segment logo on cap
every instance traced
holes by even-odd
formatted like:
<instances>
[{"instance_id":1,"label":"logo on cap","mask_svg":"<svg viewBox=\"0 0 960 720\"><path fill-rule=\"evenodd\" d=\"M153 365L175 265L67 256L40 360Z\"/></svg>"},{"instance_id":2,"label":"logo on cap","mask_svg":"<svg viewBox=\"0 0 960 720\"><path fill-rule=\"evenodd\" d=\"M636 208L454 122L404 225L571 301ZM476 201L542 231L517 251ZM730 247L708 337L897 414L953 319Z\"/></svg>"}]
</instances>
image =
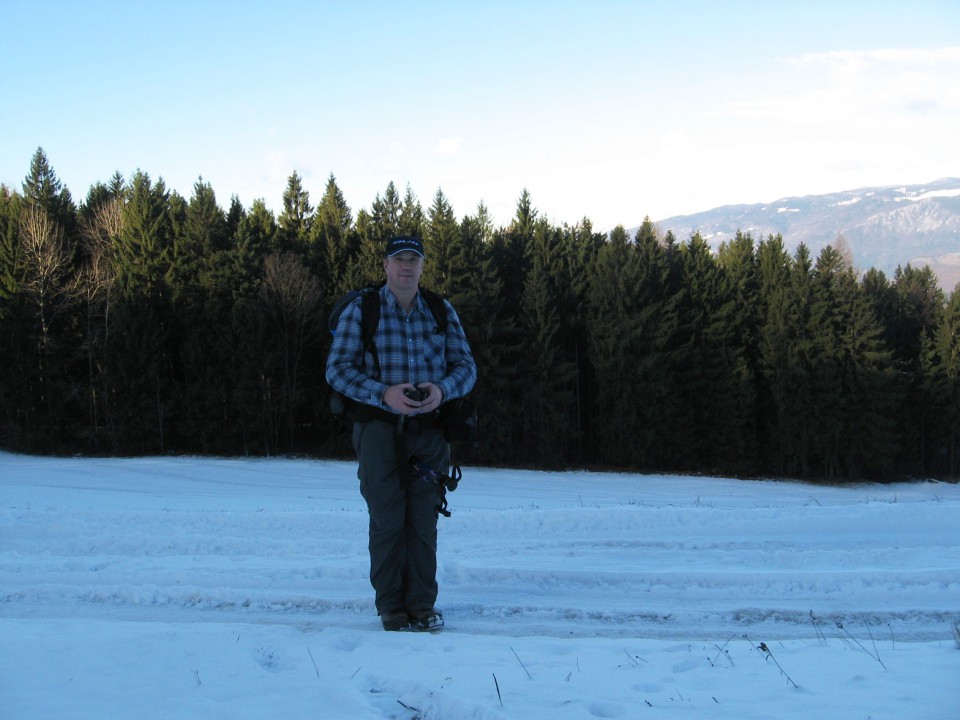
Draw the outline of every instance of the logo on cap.
<instances>
[{"instance_id":1,"label":"logo on cap","mask_svg":"<svg viewBox=\"0 0 960 720\"><path fill-rule=\"evenodd\" d=\"M404 251L410 251L415 253L421 257L424 257L424 251L422 243L419 239L411 236L394 236L388 242L386 248L386 256L390 257Z\"/></svg>"}]
</instances>

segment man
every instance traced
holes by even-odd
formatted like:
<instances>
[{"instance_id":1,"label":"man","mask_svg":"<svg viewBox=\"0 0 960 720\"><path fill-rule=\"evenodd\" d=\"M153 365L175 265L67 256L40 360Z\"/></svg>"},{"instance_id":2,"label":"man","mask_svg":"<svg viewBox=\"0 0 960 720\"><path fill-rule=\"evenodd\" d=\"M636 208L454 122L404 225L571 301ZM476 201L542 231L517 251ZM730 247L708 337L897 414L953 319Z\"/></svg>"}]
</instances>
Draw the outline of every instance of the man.
<instances>
[{"instance_id":1,"label":"man","mask_svg":"<svg viewBox=\"0 0 960 720\"><path fill-rule=\"evenodd\" d=\"M369 510L370 579L374 589L377 610L385 630L434 630L443 626L442 614L436 608L438 488L412 472L409 464L411 457L443 476L450 470L450 448L440 426L440 404L467 395L476 381L476 366L460 320L449 302L442 300L447 319L445 331L440 329L419 285L424 263L424 247L418 238L398 235L387 242L383 264L387 282L379 289L380 316L374 339L375 352L365 351L362 335L362 297L346 306L338 321L326 368L326 378L331 387L353 401L353 443L358 457L360 488Z\"/></svg>"}]
</instances>

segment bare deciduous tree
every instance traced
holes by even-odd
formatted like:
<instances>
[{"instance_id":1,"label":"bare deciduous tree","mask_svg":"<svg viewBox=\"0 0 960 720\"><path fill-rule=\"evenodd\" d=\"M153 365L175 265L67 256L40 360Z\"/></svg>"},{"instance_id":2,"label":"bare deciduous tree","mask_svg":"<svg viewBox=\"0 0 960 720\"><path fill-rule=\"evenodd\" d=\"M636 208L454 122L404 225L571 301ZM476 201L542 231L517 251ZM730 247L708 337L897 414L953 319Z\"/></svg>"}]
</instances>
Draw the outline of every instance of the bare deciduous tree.
<instances>
[{"instance_id":1,"label":"bare deciduous tree","mask_svg":"<svg viewBox=\"0 0 960 720\"><path fill-rule=\"evenodd\" d=\"M81 235L86 247L85 262L78 275L76 285L86 304L87 331L84 345L87 357L88 381L88 400L90 421L94 435L101 430L101 404L105 413L107 394L98 392L98 378L102 379L103 369L101 361L109 340L111 293L116 277L114 264L113 249L123 230L123 202L118 196L98 204L90 217L81 221Z\"/></svg>"},{"instance_id":2,"label":"bare deciduous tree","mask_svg":"<svg viewBox=\"0 0 960 720\"><path fill-rule=\"evenodd\" d=\"M845 268L856 273L856 269L854 263L854 255L851 245L842 232L839 232L833 244L834 248L839 254L843 260Z\"/></svg>"},{"instance_id":3,"label":"bare deciduous tree","mask_svg":"<svg viewBox=\"0 0 960 720\"><path fill-rule=\"evenodd\" d=\"M20 234L21 250L26 269L26 275L23 287L27 294L36 304L42 344L44 348L49 339L49 327L53 312L52 301L66 290L63 282L68 270L67 256L64 250L62 230L43 209L34 206L29 208L23 217Z\"/></svg>"},{"instance_id":4,"label":"bare deciduous tree","mask_svg":"<svg viewBox=\"0 0 960 720\"><path fill-rule=\"evenodd\" d=\"M65 283L69 269L68 257L65 251L62 230L46 211L36 206L32 206L22 215L20 231L20 249L24 262L25 276L22 288L25 299L33 304L37 325L37 361L39 400L44 407L49 401L48 360L54 336L51 330L51 325L61 306L60 299L69 293L69 288Z\"/></svg>"},{"instance_id":5,"label":"bare deciduous tree","mask_svg":"<svg viewBox=\"0 0 960 720\"><path fill-rule=\"evenodd\" d=\"M326 326L317 317L323 294L317 279L304 264L300 257L290 252L270 254L264 261L264 274L260 290L260 299L265 312L274 322L276 335L280 346L279 360L282 366L281 390L278 404L270 399L272 382L265 377L265 393L268 397L275 428L274 433L284 424L292 432L294 410L299 401L299 380L300 364L305 350L311 342L316 340L320 329Z\"/></svg>"}]
</instances>

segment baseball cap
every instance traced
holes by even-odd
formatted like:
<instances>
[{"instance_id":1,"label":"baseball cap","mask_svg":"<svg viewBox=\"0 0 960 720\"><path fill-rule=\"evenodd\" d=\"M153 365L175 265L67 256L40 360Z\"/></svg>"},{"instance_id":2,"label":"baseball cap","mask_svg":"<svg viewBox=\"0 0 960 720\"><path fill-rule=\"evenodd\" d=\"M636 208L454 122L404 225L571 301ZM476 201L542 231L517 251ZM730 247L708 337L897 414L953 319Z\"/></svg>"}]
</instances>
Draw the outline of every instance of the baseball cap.
<instances>
[{"instance_id":1,"label":"baseball cap","mask_svg":"<svg viewBox=\"0 0 960 720\"><path fill-rule=\"evenodd\" d=\"M408 251L414 252L422 258L425 257L423 245L419 239L408 235L393 236L387 242L385 255L389 257L393 256L401 252Z\"/></svg>"}]
</instances>

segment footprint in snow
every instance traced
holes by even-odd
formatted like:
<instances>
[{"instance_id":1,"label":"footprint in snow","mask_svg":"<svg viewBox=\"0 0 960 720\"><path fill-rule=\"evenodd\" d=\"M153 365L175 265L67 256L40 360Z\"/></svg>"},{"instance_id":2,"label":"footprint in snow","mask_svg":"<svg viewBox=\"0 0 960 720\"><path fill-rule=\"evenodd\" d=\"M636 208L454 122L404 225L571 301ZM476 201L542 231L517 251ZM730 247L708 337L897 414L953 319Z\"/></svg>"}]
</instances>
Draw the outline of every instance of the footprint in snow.
<instances>
[{"instance_id":1,"label":"footprint in snow","mask_svg":"<svg viewBox=\"0 0 960 720\"><path fill-rule=\"evenodd\" d=\"M601 718L618 718L626 715L626 708L622 705L618 703L606 702L594 702L589 704L587 708L591 716Z\"/></svg>"}]
</instances>

